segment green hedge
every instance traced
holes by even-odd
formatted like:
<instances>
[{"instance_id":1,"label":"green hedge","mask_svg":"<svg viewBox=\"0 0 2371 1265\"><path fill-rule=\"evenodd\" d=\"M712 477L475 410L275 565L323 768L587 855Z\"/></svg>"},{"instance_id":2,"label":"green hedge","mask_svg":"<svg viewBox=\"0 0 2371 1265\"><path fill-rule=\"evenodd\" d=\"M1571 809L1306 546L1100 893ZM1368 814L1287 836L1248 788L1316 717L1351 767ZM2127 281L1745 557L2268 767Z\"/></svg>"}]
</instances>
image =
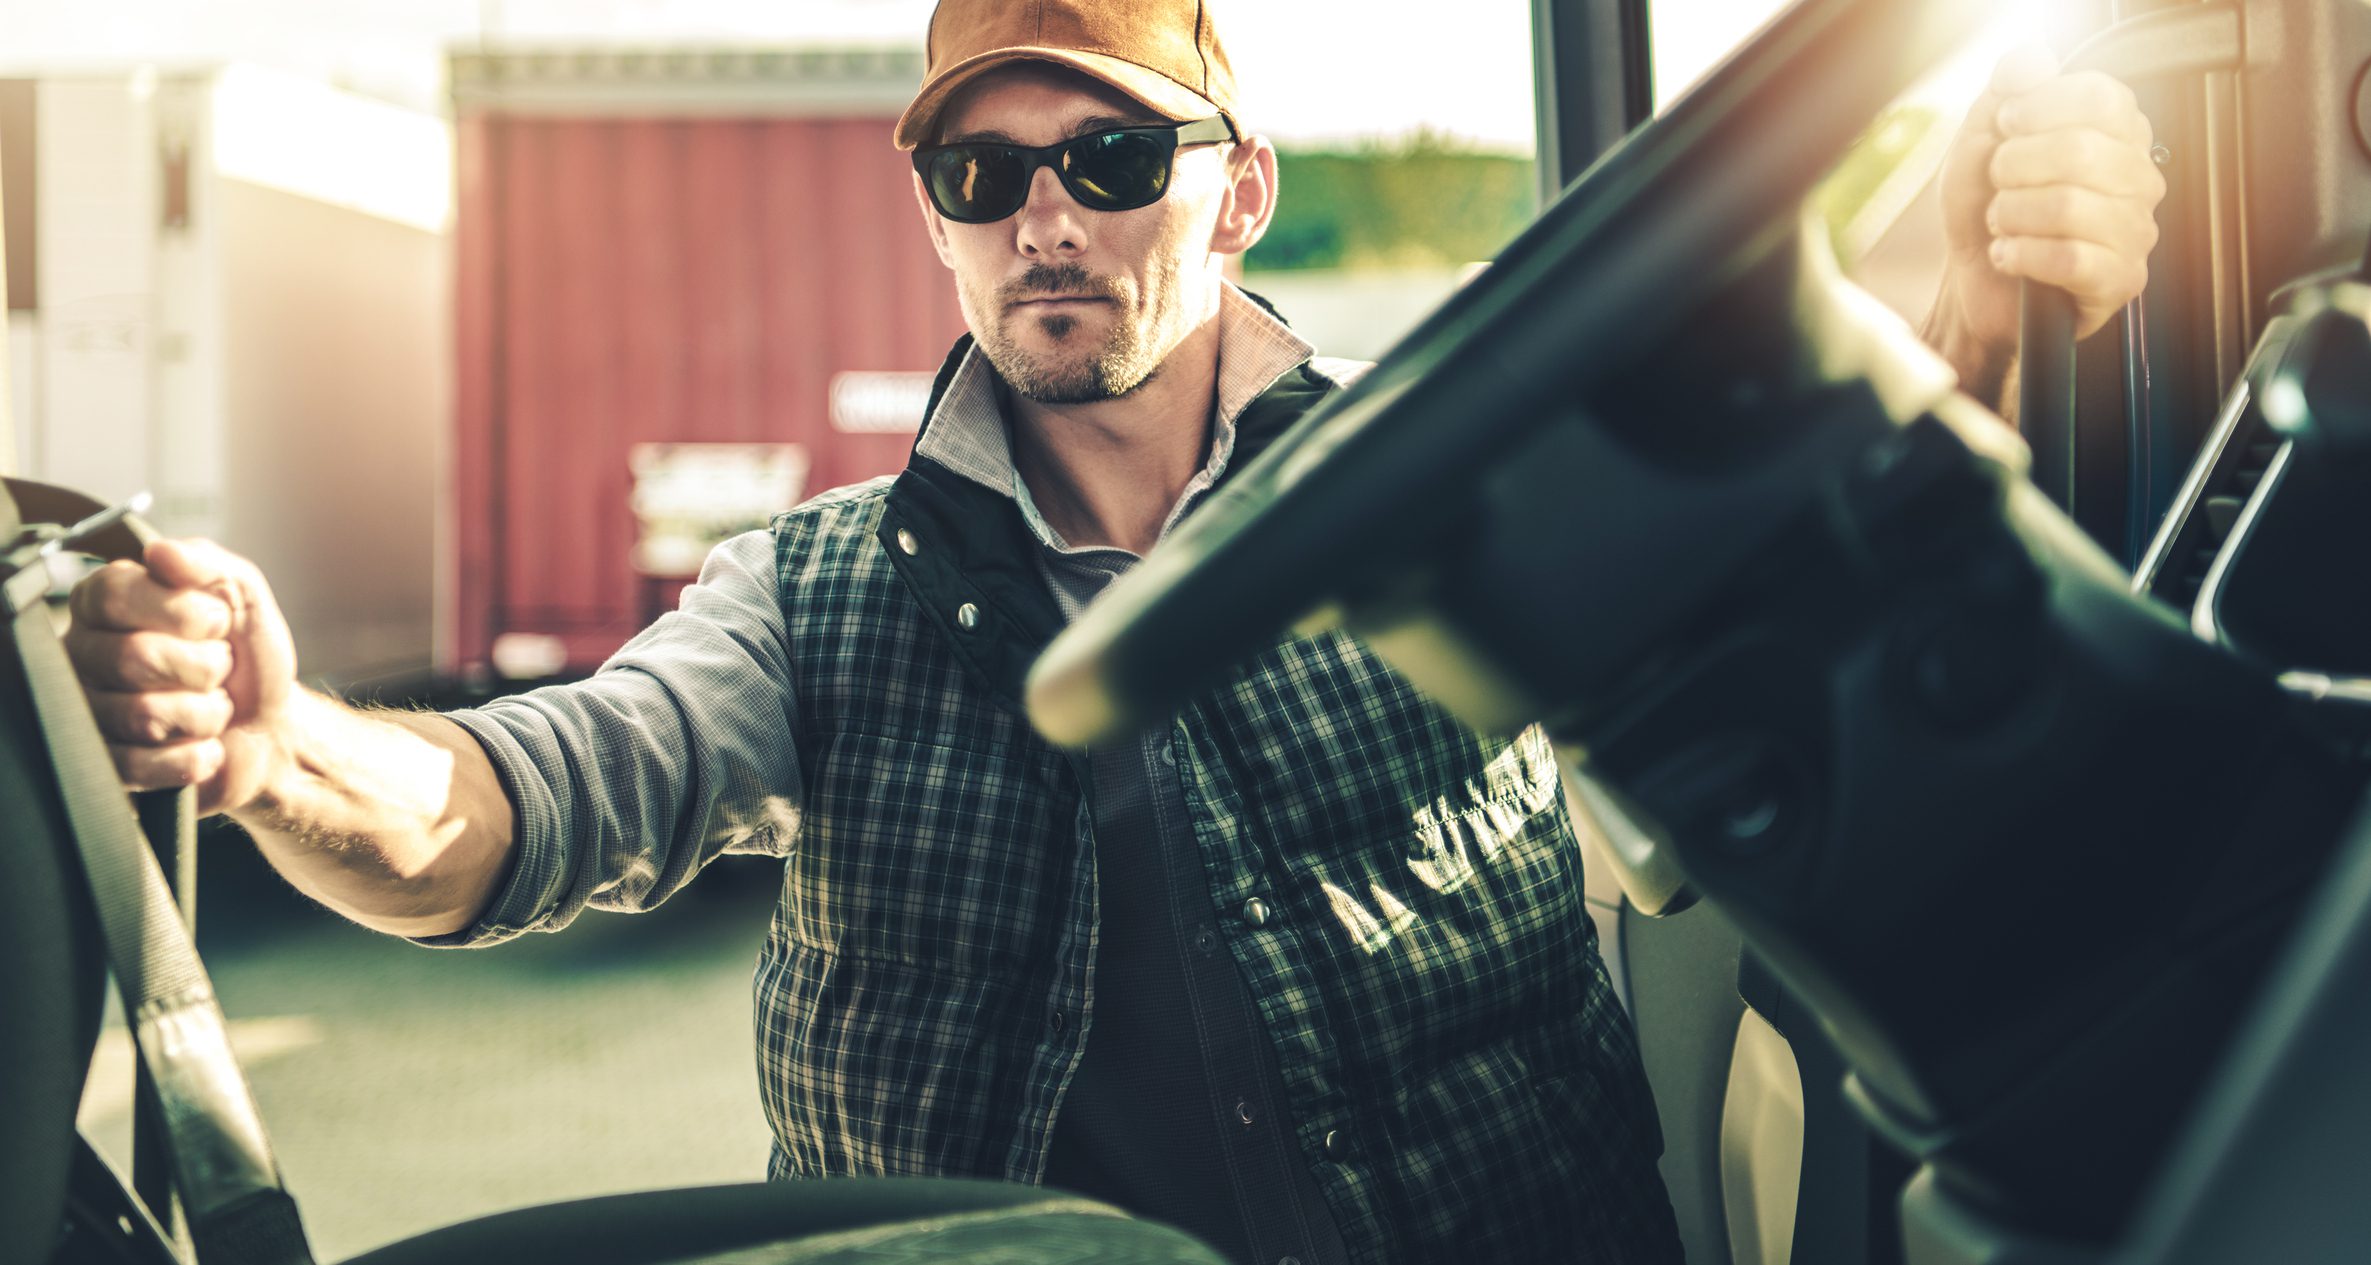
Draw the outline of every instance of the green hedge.
<instances>
[{"instance_id":1,"label":"green hedge","mask_svg":"<svg viewBox=\"0 0 2371 1265\"><path fill-rule=\"evenodd\" d=\"M1490 259L1529 223L1537 211L1533 162L1527 157L1488 151L1440 134L1421 132L1348 150L1280 148L1280 202L1266 237L1245 257L1246 270L1429 268ZM1811 197L1839 244L1901 167L1938 136L1946 121L1926 107L1900 107L1888 112L1858 141Z\"/></svg>"},{"instance_id":2,"label":"green hedge","mask_svg":"<svg viewBox=\"0 0 2371 1265\"><path fill-rule=\"evenodd\" d=\"M1480 150L1450 138L1422 132L1349 150L1280 149L1280 202L1266 237L1245 258L1247 270L1412 268L1446 266L1490 258L1529 222L1537 209L1532 162L1528 158Z\"/></svg>"}]
</instances>

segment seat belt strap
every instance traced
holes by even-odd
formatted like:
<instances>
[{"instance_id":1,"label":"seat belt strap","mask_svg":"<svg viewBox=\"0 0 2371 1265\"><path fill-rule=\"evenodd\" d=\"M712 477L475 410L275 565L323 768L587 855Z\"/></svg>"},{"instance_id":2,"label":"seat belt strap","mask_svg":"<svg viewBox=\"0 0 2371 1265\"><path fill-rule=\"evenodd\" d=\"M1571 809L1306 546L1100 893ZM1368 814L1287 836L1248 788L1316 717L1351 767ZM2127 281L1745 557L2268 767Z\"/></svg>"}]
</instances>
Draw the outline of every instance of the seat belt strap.
<instances>
[{"instance_id":1,"label":"seat belt strap","mask_svg":"<svg viewBox=\"0 0 2371 1265\"><path fill-rule=\"evenodd\" d=\"M295 1206L283 1187L252 1095L231 1051L223 1013L93 719L84 692L48 619L48 569L27 548L0 561L13 642L27 675L30 691L140 1059L153 1076L180 1193L200 1265L313 1265ZM14 507L0 500L12 520Z\"/></svg>"}]
</instances>

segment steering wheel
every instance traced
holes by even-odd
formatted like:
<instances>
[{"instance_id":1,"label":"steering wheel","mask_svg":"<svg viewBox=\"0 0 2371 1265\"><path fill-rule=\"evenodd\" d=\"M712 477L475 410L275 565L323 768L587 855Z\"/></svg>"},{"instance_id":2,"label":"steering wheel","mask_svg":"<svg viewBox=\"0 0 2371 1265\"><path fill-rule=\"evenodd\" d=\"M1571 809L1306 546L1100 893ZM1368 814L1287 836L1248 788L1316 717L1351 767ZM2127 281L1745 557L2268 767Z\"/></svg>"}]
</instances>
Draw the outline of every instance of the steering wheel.
<instances>
[{"instance_id":1,"label":"steering wheel","mask_svg":"<svg viewBox=\"0 0 2371 1265\"><path fill-rule=\"evenodd\" d=\"M1553 427L1630 455L1616 487L1572 490L1574 500L1602 492L1636 508L1631 535L1657 538L1586 560L1591 574L1556 578L1612 613L1593 622L1600 645L1533 648L1541 672L1611 670L1647 651L1661 620L1704 594L1671 571L1674 558L1708 584L1751 546L1750 497L1731 494L1709 524L1679 474L1755 460L1773 419L1745 414L1798 350L1756 332L1776 322L1753 302L1794 303L1791 294L1738 296L1775 257L1790 263L1805 195L1873 116L1964 40L1992 10L1973 0L1800 0L1666 114L1647 124L1589 171L1482 275L1415 330L1358 385L1302 421L1054 643L1034 670L1027 699L1034 722L1053 741L1076 745L1168 711L1290 624L1307 633L1338 625L1346 608L1390 606L1433 548L1473 519L1491 467ZM1385 655L1475 724L1506 729L1540 717L1511 691L1465 690L1422 678L1423 647ZM1608 390L1625 390L1629 404L1559 427ZM1688 333L1708 333L1717 346L1680 346Z\"/></svg>"},{"instance_id":2,"label":"steering wheel","mask_svg":"<svg viewBox=\"0 0 2371 1265\"><path fill-rule=\"evenodd\" d=\"M1687 98L1610 154L1474 283L1410 335L1371 375L1291 430L1050 646L1029 681L1031 718L1051 741L1080 744L1166 717L1283 631L1349 631L1471 726L1504 732L1535 721L1628 799L1777 974L1808 1001L1851 1070L1846 1090L1865 1121L1934 1176L1921 1220L1975 1244L1974 1225L2096 1246L2121 1235L2360 801L2360 781L2265 675L2130 594L2128 577L2022 477L2023 454L1901 325L1833 276L1834 261L1798 218L1806 192L1866 122L1988 15L1976 2L1801 0ZM2002 895L2037 869L2012 922L2004 935Z\"/></svg>"}]
</instances>

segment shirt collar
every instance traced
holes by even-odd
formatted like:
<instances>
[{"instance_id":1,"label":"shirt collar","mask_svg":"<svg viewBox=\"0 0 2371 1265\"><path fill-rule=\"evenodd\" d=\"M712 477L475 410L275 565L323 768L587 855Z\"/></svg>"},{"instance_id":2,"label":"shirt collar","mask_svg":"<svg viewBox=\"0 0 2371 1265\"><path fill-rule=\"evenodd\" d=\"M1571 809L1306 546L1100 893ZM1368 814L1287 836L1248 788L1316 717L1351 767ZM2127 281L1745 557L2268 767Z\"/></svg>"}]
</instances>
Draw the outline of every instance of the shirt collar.
<instances>
[{"instance_id":1,"label":"shirt collar","mask_svg":"<svg viewBox=\"0 0 2371 1265\"><path fill-rule=\"evenodd\" d=\"M1034 533L1050 549L1075 554L1039 513L1013 463L1008 422L1003 411L997 374L976 344L965 354L916 446L915 454L1014 500ZM1236 421L1247 407L1280 378L1311 359L1315 349L1270 312L1231 283L1223 283L1219 319L1218 381L1211 448L1203 470L1191 480L1163 526L1164 537L1196 498L1223 477L1236 442Z\"/></svg>"}]
</instances>

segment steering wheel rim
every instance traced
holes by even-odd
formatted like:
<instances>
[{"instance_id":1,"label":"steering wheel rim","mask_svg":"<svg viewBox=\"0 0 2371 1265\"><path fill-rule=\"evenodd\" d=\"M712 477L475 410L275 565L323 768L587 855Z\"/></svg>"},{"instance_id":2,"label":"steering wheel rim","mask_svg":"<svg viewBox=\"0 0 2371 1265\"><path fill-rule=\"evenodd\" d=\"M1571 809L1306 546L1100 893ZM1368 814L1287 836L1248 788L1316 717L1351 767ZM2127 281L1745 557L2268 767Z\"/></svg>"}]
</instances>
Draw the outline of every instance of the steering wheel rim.
<instances>
[{"instance_id":1,"label":"steering wheel rim","mask_svg":"<svg viewBox=\"0 0 2371 1265\"><path fill-rule=\"evenodd\" d=\"M1896 0L1799 0L1664 115L1643 127L1583 176L1479 278L1414 330L1359 384L1302 420L1051 645L1032 673L1026 698L1033 721L1051 741L1078 746L1167 713L1215 675L1290 625L1308 632L1332 625L1335 603L1381 578L1371 560L1405 556L1444 531L1461 513L1457 490L1553 410L1637 360L1697 306L1792 233L1803 197L1874 115L1963 40L1988 12L1970 0L1904 6Z\"/></svg>"}]
</instances>

